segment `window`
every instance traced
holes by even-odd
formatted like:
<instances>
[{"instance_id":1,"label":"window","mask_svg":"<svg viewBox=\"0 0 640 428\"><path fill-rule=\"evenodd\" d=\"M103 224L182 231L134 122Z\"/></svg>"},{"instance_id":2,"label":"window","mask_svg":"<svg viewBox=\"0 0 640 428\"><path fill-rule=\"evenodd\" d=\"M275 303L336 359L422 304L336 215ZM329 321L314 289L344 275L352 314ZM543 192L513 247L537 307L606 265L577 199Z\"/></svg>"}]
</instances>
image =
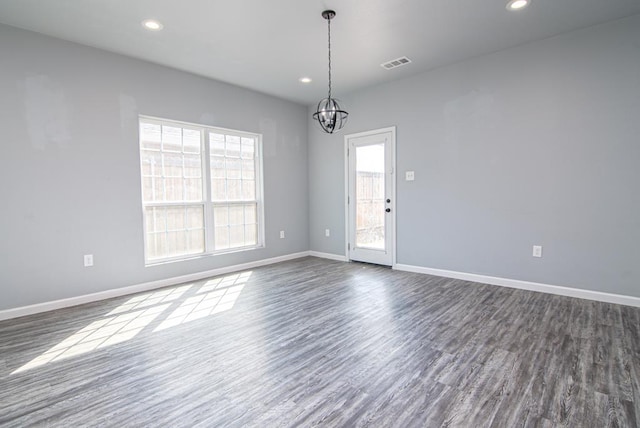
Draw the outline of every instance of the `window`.
<instances>
[{"instance_id":1,"label":"window","mask_svg":"<svg viewBox=\"0 0 640 428\"><path fill-rule=\"evenodd\" d=\"M145 258L148 263L189 257L194 255L226 252L263 246L262 231L261 139L260 135L150 118L140 117L140 143L142 198L144 212Z\"/></svg>"}]
</instances>

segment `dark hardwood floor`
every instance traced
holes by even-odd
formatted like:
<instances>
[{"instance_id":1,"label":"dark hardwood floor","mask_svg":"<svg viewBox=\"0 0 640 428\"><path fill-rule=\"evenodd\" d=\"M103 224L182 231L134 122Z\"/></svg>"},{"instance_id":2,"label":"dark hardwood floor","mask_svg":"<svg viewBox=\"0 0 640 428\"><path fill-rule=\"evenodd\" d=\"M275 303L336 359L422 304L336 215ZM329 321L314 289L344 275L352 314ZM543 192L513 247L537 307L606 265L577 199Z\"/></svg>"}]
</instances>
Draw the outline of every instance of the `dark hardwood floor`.
<instances>
[{"instance_id":1,"label":"dark hardwood floor","mask_svg":"<svg viewBox=\"0 0 640 428\"><path fill-rule=\"evenodd\" d=\"M406 427L410 426L513 427L520 426L637 427L640 416L640 309L396 271L377 266L305 258L197 282L8 321L0 322L0 426L33 426L202 427L227 426L337 426Z\"/></svg>"}]
</instances>

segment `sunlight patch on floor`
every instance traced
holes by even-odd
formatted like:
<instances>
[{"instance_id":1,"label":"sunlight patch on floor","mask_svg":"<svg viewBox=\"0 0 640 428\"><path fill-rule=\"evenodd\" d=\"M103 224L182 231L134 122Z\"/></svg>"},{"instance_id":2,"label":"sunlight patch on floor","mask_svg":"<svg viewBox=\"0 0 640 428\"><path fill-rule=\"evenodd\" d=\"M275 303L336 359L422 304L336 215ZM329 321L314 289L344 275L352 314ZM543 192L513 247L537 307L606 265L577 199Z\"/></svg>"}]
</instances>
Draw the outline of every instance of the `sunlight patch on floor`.
<instances>
[{"instance_id":1,"label":"sunlight patch on floor","mask_svg":"<svg viewBox=\"0 0 640 428\"><path fill-rule=\"evenodd\" d=\"M172 313L155 328L154 332L232 309L245 285L253 273L249 271L208 280L196 290L191 290L196 286L192 284L183 285L134 296L108 313L105 318L96 320L91 323L16 370L10 374L19 373L54 362L80 355L109 346L131 340L172 305L179 305ZM185 296L190 290L193 295Z\"/></svg>"},{"instance_id":2,"label":"sunlight patch on floor","mask_svg":"<svg viewBox=\"0 0 640 428\"><path fill-rule=\"evenodd\" d=\"M129 340L136 336L139 332L170 306L166 304L106 318L95 321L16 370L12 374L18 373L56 361L65 359Z\"/></svg>"},{"instance_id":3,"label":"sunlight patch on floor","mask_svg":"<svg viewBox=\"0 0 640 428\"><path fill-rule=\"evenodd\" d=\"M210 280L205 283L198 291L196 295L188 298L153 331L158 331L212 315L232 309L241 292L253 272L249 271Z\"/></svg>"},{"instance_id":4,"label":"sunlight patch on floor","mask_svg":"<svg viewBox=\"0 0 640 428\"><path fill-rule=\"evenodd\" d=\"M112 315L152 306L163 303L175 301L193 286L192 284L172 288L164 289L150 293L135 296L113 310L107 315Z\"/></svg>"}]
</instances>

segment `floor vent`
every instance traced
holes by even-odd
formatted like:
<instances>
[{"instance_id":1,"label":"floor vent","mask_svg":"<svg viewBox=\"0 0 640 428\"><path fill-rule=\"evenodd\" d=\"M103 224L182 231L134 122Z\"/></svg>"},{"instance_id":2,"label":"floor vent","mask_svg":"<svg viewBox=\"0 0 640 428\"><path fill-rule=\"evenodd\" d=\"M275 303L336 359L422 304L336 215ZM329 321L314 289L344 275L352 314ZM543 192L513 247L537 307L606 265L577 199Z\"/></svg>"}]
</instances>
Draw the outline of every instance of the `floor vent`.
<instances>
[{"instance_id":1,"label":"floor vent","mask_svg":"<svg viewBox=\"0 0 640 428\"><path fill-rule=\"evenodd\" d=\"M411 62L411 60L405 56L398 58L381 64L382 67L388 70L402 66L407 64Z\"/></svg>"}]
</instances>

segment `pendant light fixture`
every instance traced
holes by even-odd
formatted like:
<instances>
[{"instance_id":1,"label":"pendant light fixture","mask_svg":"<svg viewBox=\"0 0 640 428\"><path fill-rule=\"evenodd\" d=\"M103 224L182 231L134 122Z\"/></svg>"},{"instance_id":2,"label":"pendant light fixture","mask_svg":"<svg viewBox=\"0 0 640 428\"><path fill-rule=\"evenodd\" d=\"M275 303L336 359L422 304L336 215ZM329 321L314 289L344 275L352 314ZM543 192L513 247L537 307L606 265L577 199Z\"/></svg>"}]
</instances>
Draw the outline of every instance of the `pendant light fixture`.
<instances>
[{"instance_id":1,"label":"pendant light fixture","mask_svg":"<svg viewBox=\"0 0 640 428\"><path fill-rule=\"evenodd\" d=\"M330 134L340 130L346 124L348 113L341 108L338 100L332 98L331 89L331 28L330 24L336 13L332 10L326 10L322 12L322 17L327 20L328 26L328 97L319 101L316 112L313 115L313 119L317 121L323 131Z\"/></svg>"}]
</instances>

